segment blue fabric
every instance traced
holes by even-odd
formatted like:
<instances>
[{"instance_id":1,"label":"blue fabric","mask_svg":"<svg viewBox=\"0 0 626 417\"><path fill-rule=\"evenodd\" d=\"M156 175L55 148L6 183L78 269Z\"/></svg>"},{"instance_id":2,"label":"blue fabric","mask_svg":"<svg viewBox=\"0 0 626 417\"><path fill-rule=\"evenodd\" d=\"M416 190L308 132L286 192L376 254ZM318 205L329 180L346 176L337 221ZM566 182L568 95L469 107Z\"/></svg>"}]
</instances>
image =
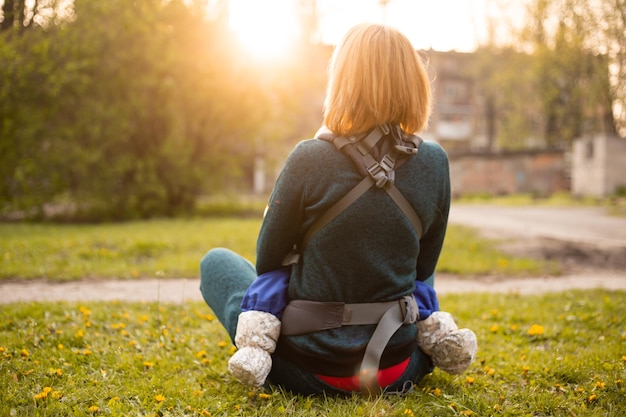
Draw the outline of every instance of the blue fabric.
<instances>
[{"instance_id":1,"label":"blue fabric","mask_svg":"<svg viewBox=\"0 0 626 417\"><path fill-rule=\"evenodd\" d=\"M243 298L241 305L241 311L243 312L251 310L269 312L281 320L283 311L288 302L287 293L290 276L291 267L285 267L259 275L251 284Z\"/></svg>"},{"instance_id":2,"label":"blue fabric","mask_svg":"<svg viewBox=\"0 0 626 417\"><path fill-rule=\"evenodd\" d=\"M435 311L439 311L439 305L436 293L433 287L432 287L426 283L415 280L415 287L413 294L419 309L419 321L424 320L430 316Z\"/></svg>"}]
</instances>

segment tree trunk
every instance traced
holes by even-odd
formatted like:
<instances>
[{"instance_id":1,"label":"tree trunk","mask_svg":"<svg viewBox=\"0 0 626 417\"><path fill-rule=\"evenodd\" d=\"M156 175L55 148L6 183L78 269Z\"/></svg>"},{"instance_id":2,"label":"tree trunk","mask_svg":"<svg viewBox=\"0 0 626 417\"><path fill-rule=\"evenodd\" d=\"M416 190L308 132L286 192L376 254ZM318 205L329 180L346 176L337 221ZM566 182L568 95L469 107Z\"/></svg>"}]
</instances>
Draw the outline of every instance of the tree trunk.
<instances>
[{"instance_id":1,"label":"tree trunk","mask_svg":"<svg viewBox=\"0 0 626 417\"><path fill-rule=\"evenodd\" d=\"M4 4L3 4L2 8L4 19L0 25L0 31L10 30L13 26L15 21L15 0L4 0Z\"/></svg>"}]
</instances>

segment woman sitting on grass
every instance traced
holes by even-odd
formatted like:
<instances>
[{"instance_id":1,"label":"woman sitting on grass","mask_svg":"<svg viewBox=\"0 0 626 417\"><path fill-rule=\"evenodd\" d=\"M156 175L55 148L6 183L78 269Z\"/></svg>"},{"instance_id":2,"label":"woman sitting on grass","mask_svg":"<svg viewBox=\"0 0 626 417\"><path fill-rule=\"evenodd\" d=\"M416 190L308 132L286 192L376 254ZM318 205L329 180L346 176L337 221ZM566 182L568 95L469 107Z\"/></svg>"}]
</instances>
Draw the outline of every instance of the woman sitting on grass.
<instances>
[{"instance_id":1,"label":"woman sitting on grass","mask_svg":"<svg viewBox=\"0 0 626 417\"><path fill-rule=\"evenodd\" d=\"M350 29L333 54L325 108L323 133L313 139L300 142L290 154L275 184L258 237L256 268L242 257L226 249L212 249L201 261L201 293L239 349L228 364L231 371L240 381L256 386L268 382L301 394L362 392L369 395L383 392L406 392L436 365L452 373L461 373L472 363L476 349L476 336L468 329L459 330L449 314L440 312L433 286L434 272L445 237L450 201L448 157L438 144L422 141L413 134L425 128L431 109L430 85L422 61L406 37L396 30L383 25L363 24ZM332 207L371 173L375 183L302 244L308 230ZM421 222L418 229L388 191L396 186ZM284 258L296 245L300 251L298 261L285 269ZM364 153L375 159L376 171L359 164Z\"/></svg>"}]
</instances>

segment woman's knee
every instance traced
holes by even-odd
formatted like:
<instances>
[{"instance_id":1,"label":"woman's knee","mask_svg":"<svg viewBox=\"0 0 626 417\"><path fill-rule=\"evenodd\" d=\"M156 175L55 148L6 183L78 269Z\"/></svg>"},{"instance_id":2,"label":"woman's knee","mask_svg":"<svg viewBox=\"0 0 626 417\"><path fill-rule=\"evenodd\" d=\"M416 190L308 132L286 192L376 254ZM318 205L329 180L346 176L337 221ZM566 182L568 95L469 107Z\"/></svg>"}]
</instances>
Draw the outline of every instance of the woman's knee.
<instances>
[{"instance_id":1,"label":"woman's knee","mask_svg":"<svg viewBox=\"0 0 626 417\"><path fill-rule=\"evenodd\" d=\"M210 283L216 280L223 286L225 282L236 281L242 279L246 280L253 279L256 275L254 265L238 254L226 248L213 248L200 260L200 285L201 291L205 291L210 287Z\"/></svg>"},{"instance_id":2,"label":"woman's knee","mask_svg":"<svg viewBox=\"0 0 626 417\"><path fill-rule=\"evenodd\" d=\"M225 259L233 255L233 252L227 249L223 248L215 248L208 251L200 261L200 271L202 276L209 275L211 271L216 269L225 262Z\"/></svg>"},{"instance_id":3,"label":"woman's knee","mask_svg":"<svg viewBox=\"0 0 626 417\"><path fill-rule=\"evenodd\" d=\"M210 282L217 273L223 269L223 265L229 261L225 260L233 255L232 251L224 248L216 248L208 251L200 261L200 288L202 292L206 289L208 282Z\"/></svg>"}]
</instances>

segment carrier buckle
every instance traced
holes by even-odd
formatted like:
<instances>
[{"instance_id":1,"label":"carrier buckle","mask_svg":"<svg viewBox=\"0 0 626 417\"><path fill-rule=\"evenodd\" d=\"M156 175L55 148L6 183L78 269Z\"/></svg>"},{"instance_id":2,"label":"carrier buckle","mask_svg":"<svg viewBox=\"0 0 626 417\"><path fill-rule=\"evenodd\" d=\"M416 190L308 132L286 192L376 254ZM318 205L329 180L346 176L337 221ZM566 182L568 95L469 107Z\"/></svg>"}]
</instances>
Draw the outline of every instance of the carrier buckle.
<instances>
[{"instance_id":1,"label":"carrier buckle","mask_svg":"<svg viewBox=\"0 0 626 417\"><path fill-rule=\"evenodd\" d=\"M403 325L411 324L417 322L419 318L419 310L417 304L413 295L408 295L410 296L405 296L399 300L400 306L403 316Z\"/></svg>"}]
</instances>

